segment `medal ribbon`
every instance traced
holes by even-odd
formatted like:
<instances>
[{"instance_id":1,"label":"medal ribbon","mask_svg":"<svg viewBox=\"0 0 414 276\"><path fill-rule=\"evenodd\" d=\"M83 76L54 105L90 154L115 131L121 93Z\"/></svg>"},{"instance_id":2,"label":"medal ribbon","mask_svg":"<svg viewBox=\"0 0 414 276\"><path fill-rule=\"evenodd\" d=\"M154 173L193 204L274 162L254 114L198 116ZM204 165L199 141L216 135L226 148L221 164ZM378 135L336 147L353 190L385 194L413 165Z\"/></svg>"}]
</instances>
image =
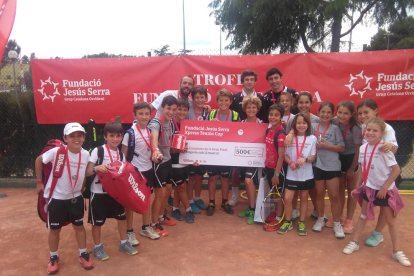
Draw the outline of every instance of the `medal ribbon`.
<instances>
[{"instance_id":1,"label":"medal ribbon","mask_svg":"<svg viewBox=\"0 0 414 276\"><path fill-rule=\"evenodd\" d=\"M113 160L110 148L109 148L108 144L105 144L105 146L107 150L111 163L113 162ZM120 160L119 153L118 149L117 152L117 157L115 161L116 161Z\"/></svg>"},{"instance_id":2,"label":"medal ribbon","mask_svg":"<svg viewBox=\"0 0 414 276\"><path fill-rule=\"evenodd\" d=\"M302 156L303 150L304 150L307 137L308 136L304 136L304 137L301 147L299 148L298 136L295 136L296 144L296 161Z\"/></svg>"},{"instance_id":3,"label":"medal ribbon","mask_svg":"<svg viewBox=\"0 0 414 276\"><path fill-rule=\"evenodd\" d=\"M66 150L66 159L67 169L69 177L70 185L72 189L72 193L74 198L74 190L76 186L79 176L80 167L81 161L81 152L79 152L78 156L78 160L76 176L75 182L73 185L71 171L69 160L69 156L68 147Z\"/></svg>"},{"instance_id":4,"label":"medal ribbon","mask_svg":"<svg viewBox=\"0 0 414 276\"><path fill-rule=\"evenodd\" d=\"M321 136L323 139L326 133L329 129L331 124L329 123L328 125L324 130L321 135ZM319 123L316 130L316 136L317 138L319 137L319 133L320 125Z\"/></svg>"},{"instance_id":5,"label":"medal ribbon","mask_svg":"<svg viewBox=\"0 0 414 276\"><path fill-rule=\"evenodd\" d=\"M151 151L151 145L150 141L147 141L144 137L140 129L137 125L136 123L135 126L138 132L147 146L149 151L150 149ZM147 133L148 137L149 140L150 138L150 132L148 128L146 128Z\"/></svg>"},{"instance_id":6,"label":"medal ribbon","mask_svg":"<svg viewBox=\"0 0 414 276\"><path fill-rule=\"evenodd\" d=\"M371 168L372 160L375 153L375 151L377 147L380 142L379 140L374 146L371 152L371 154L367 165L366 160L367 151L369 146L369 144L367 144L364 152L364 156L363 169L364 169L363 174L363 185L366 185L366 183L368 179L369 172Z\"/></svg>"}]
</instances>

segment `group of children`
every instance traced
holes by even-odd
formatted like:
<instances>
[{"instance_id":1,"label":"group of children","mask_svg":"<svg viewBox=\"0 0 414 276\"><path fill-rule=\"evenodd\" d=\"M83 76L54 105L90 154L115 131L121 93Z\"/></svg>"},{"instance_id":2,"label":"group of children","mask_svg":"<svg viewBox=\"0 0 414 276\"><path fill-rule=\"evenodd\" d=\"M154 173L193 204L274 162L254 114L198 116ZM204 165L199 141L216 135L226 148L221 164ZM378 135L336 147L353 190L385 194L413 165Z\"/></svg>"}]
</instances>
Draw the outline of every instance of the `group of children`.
<instances>
[{"instance_id":1,"label":"group of children","mask_svg":"<svg viewBox=\"0 0 414 276\"><path fill-rule=\"evenodd\" d=\"M393 248L393 257L403 265L412 265L399 247L395 227L396 213L404 206L394 182L400 172L394 156L398 146L393 128L378 118L378 107L374 101L368 99L361 102L357 108L349 101L340 102L335 110L333 103L325 102L319 106L318 116L311 114L312 96L307 92L301 92L296 98L287 92L282 92L279 103L273 104L266 111L269 126L265 134L266 152L264 175L270 186L284 187L285 219L279 227L267 227L266 230L284 234L293 228L293 221L298 218L297 231L300 236L308 235L305 220L310 195L314 208L312 215L317 219L311 230L319 233L325 227L333 227L335 238L344 239L346 233L353 233L352 240L342 251L347 255L359 249L359 238L367 219L373 219L373 206L380 206L380 213L376 229L365 242L367 246L376 246L383 241L382 231L385 225L389 226ZM207 90L203 87L194 87L191 92L191 100L167 96L162 100L160 112L151 119L151 106L143 101L134 105L134 123L125 135L121 124L114 122L107 123L104 128L105 144L93 150L90 156L82 147L85 137L85 129L79 123L69 123L64 128L64 140L67 145L67 155L64 174L58 181L48 207L48 218L50 259L47 273L52 274L58 271L58 246L60 229L67 222L73 223L79 248L80 263L86 269L92 269L93 265L86 248L86 236L83 220L84 201L81 192L84 177L107 171L106 164L117 160L130 162L146 179L154 194L151 208L143 214L140 235L154 240L170 235L164 226L175 226L176 220L194 224L196 214L204 210L209 217L215 213L216 182L219 175L221 179L221 207L226 214L234 214L233 205L228 201L232 171L230 166L201 166L196 163L188 166L178 163L179 151L171 148L171 140L179 130L182 119L196 120L239 121L241 116L244 123L263 123L257 116L263 106L260 98L252 95L241 97L242 114L230 109L233 99L232 93L223 87L216 94L218 109L206 110ZM101 241L101 227L107 218L117 218L120 239L119 250L130 255L138 254L135 246L139 244L133 229L133 211L126 209L105 193L96 175L91 187L88 221L92 224L93 254L99 260L105 260L109 258ZM238 168L239 177L244 180L248 199L248 207L238 215L246 218L248 224L253 224L256 201L256 187L259 168ZM57 148L45 153L36 159L36 172L39 190L42 165L57 159ZM203 175L208 173L208 205L200 198ZM324 199L326 189L329 197L332 215L329 220L325 217ZM357 200L363 206L357 225L352 224ZM167 202L173 192L172 218L167 215ZM47 197L52 180L51 176L43 194ZM297 108L298 114L292 115L293 107ZM181 203L186 211L183 215L180 210Z\"/></svg>"}]
</instances>

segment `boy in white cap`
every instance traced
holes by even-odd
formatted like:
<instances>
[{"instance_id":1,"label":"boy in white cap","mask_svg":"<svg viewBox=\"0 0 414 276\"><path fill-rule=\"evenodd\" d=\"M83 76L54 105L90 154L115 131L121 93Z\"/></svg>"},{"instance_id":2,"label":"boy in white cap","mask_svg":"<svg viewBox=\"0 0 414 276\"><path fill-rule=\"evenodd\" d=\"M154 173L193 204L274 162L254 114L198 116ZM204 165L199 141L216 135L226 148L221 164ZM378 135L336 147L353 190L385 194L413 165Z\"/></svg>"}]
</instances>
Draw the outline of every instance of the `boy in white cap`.
<instances>
[{"instance_id":1,"label":"boy in white cap","mask_svg":"<svg viewBox=\"0 0 414 276\"><path fill-rule=\"evenodd\" d=\"M81 192L85 176L86 169L89 159L89 153L82 146L85 140L85 129L77 122L65 124L64 133L64 140L67 146L63 148L57 147L49 150L38 157L35 162L36 182L38 191L43 190L42 177L42 166L50 162L54 165L52 172L59 166L63 166L62 176L54 181L53 173L51 173L44 190L44 197L48 199L48 211L47 226L49 229L49 235L48 239L50 252L50 259L47 269L48 274L54 274L58 272L58 264L59 260L58 249L61 228L68 222L72 223L79 249L79 262L84 269L88 270L93 268L92 261L86 248L86 233L83 225L84 207L84 201ZM52 194L49 193L52 188ZM55 163L56 157L58 159Z\"/></svg>"}]
</instances>

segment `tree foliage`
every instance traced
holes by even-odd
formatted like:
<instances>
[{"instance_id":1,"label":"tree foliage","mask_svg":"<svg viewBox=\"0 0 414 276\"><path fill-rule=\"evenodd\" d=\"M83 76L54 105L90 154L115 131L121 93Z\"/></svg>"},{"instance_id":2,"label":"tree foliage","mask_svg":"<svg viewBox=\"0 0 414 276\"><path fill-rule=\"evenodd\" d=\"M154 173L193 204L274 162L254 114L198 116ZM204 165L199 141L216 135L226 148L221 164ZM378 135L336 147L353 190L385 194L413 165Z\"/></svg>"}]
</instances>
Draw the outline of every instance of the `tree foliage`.
<instances>
[{"instance_id":1,"label":"tree foliage","mask_svg":"<svg viewBox=\"0 0 414 276\"><path fill-rule=\"evenodd\" d=\"M388 31L384 29L379 29L377 33L371 38L371 42L367 49L368 50L375 50L398 49L403 49L414 48L414 17L410 16L409 17L396 21L389 26Z\"/></svg>"},{"instance_id":2,"label":"tree foliage","mask_svg":"<svg viewBox=\"0 0 414 276\"><path fill-rule=\"evenodd\" d=\"M9 51L14 50L20 55L21 49L21 48L17 43L15 40L9 40L6 45L4 53L2 58L1 67L2 67L8 63L10 63L10 60L8 56Z\"/></svg>"},{"instance_id":3,"label":"tree foliage","mask_svg":"<svg viewBox=\"0 0 414 276\"><path fill-rule=\"evenodd\" d=\"M167 45L164 45L160 48L159 49L155 49L153 50L156 56L170 56L174 54L173 52L170 52L170 45L166 44Z\"/></svg>"},{"instance_id":4,"label":"tree foliage","mask_svg":"<svg viewBox=\"0 0 414 276\"><path fill-rule=\"evenodd\" d=\"M85 55L81 58L114 58L131 57L135 57L130 55L115 54L111 54L104 52L101 53L97 54L93 54Z\"/></svg>"},{"instance_id":5,"label":"tree foliage","mask_svg":"<svg viewBox=\"0 0 414 276\"><path fill-rule=\"evenodd\" d=\"M212 14L215 16L217 23L221 24L222 30L227 32L232 41L227 48L234 49L241 49L240 52L245 54L268 53L277 49L282 53L295 52L301 43L309 53L324 47L328 41L331 52L339 51L341 38L349 34L355 27L372 14L372 21L380 26L406 17L408 8L414 6L414 0L397 0L393 1L385 0L253 0L213 0L209 5L213 10ZM344 25L348 26L344 31Z\"/></svg>"}]
</instances>

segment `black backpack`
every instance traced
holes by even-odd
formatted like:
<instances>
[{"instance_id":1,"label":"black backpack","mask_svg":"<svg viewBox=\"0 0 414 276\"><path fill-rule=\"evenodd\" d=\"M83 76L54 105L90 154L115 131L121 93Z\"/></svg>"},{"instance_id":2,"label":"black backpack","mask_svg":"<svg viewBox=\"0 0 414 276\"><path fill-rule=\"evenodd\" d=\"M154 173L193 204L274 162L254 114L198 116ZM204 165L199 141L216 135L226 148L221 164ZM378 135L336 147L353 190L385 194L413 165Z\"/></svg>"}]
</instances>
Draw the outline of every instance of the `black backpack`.
<instances>
[{"instance_id":1,"label":"black backpack","mask_svg":"<svg viewBox=\"0 0 414 276\"><path fill-rule=\"evenodd\" d=\"M90 191L91 185L96 175L96 173L93 174L93 175L86 177L85 186L82 193L82 196L89 199L91 194L91 189ZM97 151L98 159L96 163L94 164L99 165L100 165L103 163L104 155L104 149L102 144L101 146L97 147L98 153ZM120 155L120 159L123 160L123 155L122 151L119 150Z\"/></svg>"}]
</instances>

